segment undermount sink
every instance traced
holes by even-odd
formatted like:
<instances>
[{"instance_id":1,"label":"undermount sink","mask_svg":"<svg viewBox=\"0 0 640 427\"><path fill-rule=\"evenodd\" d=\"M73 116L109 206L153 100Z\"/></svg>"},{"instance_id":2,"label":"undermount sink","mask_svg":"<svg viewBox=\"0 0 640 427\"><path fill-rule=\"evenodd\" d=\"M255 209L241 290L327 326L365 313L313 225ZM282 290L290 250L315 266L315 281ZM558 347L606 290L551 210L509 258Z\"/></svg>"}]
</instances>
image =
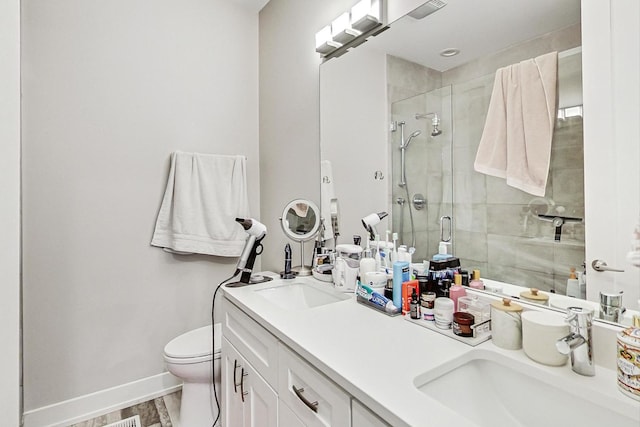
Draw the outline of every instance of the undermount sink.
<instances>
[{"instance_id":1,"label":"undermount sink","mask_svg":"<svg viewBox=\"0 0 640 427\"><path fill-rule=\"evenodd\" d=\"M340 293L336 291L328 285L319 285L307 283L300 281L291 282L293 283L264 288L254 291L274 304L289 310L301 310L325 305L349 299L351 294Z\"/></svg>"},{"instance_id":2,"label":"undermount sink","mask_svg":"<svg viewBox=\"0 0 640 427\"><path fill-rule=\"evenodd\" d=\"M528 426L578 426L583 427L608 425L638 427L638 420L626 416L611 409L616 404L615 399L602 393L598 395L592 390L574 393L577 386L561 381L545 371L489 351L478 350L464 358L454 360L440 368L432 370L415 378L414 385L423 393L479 426L505 427ZM583 378L578 378L575 382L579 384Z\"/></svg>"}]
</instances>

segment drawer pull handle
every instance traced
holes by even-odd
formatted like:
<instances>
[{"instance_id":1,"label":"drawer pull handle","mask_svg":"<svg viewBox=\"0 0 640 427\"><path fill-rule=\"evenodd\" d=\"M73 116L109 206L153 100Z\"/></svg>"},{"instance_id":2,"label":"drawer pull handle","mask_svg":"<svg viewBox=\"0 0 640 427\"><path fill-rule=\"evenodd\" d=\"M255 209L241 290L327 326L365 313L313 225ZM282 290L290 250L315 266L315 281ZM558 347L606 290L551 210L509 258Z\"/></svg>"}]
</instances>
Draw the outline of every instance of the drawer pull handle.
<instances>
[{"instance_id":1,"label":"drawer pull handle","mask_svg":"<svg viewBox=\"0 0 640 427\"><path fill-rule=\"evenodd\" d=\"M241 375L241 381L240 383L241 397L243 404L245 400L245 396L249 393L244 391L244 377L248 375L244 372L244 368L242 368Z\"/></svg>"},{"instance_id":2,"label":"drawer pull handle","mask_svg":"<svg viewBox=\"0 0 640 427\"><path fill-rule=\"evenodd\" d=\"M318 401L310 402L307 398L303 396L304 388L299 388L299 389L294 385L292 385L292 389L298 398L310 409L317 414L318 410Z\"/></svg>"},{"instance_id":3,"label":"drawer pull handle","mask_svg":"<svg viewBox=\"0 0 640 427\"><path fill-rule=\"evenodd\" d=\"M236 373L237 369L239 366L236 359L235 361L234 359L234 372L233 377L234 389L234 393L237 393L237 385Z\"/></svg>"}]
</instances>

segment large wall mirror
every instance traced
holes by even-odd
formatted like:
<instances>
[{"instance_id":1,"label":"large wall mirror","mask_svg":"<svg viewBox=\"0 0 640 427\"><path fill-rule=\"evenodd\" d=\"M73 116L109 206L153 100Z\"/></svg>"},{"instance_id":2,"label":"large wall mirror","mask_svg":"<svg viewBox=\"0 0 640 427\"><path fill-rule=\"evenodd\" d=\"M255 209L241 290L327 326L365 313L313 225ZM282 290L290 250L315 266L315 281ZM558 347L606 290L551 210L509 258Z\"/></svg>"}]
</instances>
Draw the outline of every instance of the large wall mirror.
<instances>
[{"instance_id":1,"label":"large wall mirror","mask_svg":"<svg viewBox=\"0 0 640 427\"><path fill-rule=\"evenodd\" d=\"M320 68L322 204L334 196L340 203L342 236L365 235L359 219L373 212L389 211L388 223L378 226L398 233L401 243L415 247L414 262L429 259L437 252L442 217L452 217L452 250L466 269L480 269L483 277L565 295L571 267L582 273L585 260L585 193L584 184L581 19L580 1L448 0L446 6L436 11L429 7L420 8L390 24L390 28L344 55L324 62ZM487 114L497 69L552 52L558 52L558 109L555 123L548 180L544 196L534 196L506 185L505 180L474 172L473 165ZM637 310L638 290L625 291L626 306Z\"/></svg>"}]
</instances>

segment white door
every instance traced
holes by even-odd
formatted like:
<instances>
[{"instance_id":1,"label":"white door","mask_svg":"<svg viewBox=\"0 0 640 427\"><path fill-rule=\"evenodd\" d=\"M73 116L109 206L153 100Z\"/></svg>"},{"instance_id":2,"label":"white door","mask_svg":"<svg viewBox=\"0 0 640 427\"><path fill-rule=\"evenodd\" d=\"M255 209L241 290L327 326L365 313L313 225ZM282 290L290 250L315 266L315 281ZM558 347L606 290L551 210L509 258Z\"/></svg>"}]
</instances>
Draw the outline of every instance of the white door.
<instances>
[{"instance_id":1,"label":"white door","mask_svg":"<svg viewBox=\"0 0 640 427\"><path fill-rule=\"evenodd\" d=\"M600 291L611 292L624 291L623 302L627 308L638 310L640 294L640 269L633 266L626 259L634 229L640 218L640 3L636 0L591 0L582 2L582 21L585 163L585 217L586 233L587 299L598 302ZM625 272L596 272L590 265L595 260L603 260L611 267L625 270Z\"/></svg>"}]
</instances>

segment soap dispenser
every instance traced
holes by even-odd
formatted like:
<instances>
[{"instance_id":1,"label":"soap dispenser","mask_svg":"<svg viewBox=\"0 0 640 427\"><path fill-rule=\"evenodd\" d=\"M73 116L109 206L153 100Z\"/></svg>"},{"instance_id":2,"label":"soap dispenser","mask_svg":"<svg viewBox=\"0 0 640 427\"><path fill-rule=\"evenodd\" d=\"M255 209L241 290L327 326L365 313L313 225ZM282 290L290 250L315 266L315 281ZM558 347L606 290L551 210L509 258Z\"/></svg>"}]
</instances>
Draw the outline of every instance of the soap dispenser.
<instances>
[{"instance_id":1,"label":"soap dispenser","mask_svg":"<svg viewBox=\"0 0 640 427\"><path fill-rule=\"evenodd\" d=\"M579 298L581 297L580 293L580 287L579 282L576 275L576 269L573 267L571 267L570 272L570 276L567 281L566 296L570 297Z\"/></svg>"}]
</instances>

